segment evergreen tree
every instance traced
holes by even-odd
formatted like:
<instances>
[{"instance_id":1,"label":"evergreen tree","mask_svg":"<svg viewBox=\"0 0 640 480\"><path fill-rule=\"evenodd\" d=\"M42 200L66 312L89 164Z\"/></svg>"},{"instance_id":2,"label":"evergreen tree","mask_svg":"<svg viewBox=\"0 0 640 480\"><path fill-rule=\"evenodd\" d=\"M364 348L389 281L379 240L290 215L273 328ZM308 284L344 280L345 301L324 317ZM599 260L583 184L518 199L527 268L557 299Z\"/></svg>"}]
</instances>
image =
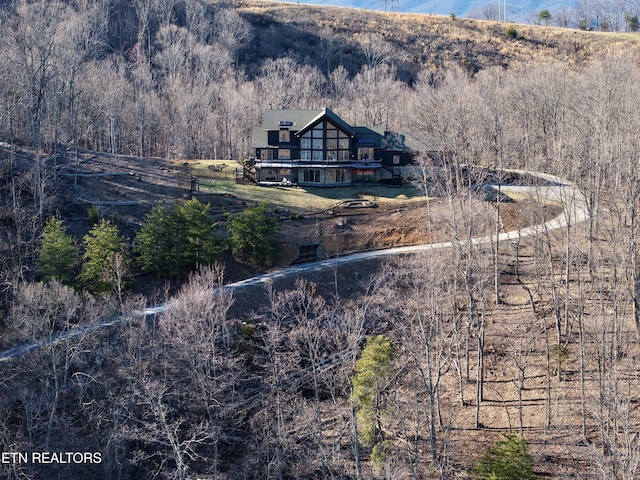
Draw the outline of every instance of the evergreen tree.
<instances>
[{"instance_id":1,"label":"evergreen tree","mask_svg":"<svg viewBox=\"0 0 640 480\"><path fill-rule=\"evenodd\" d=\"M266 202L255 206L246 208L243 212L230 216L228 224L229 242L234 256L247 257L252 265L262 265L271 266L276 252L276 246L273 238L278 228L278 218L268 212Z\"/></svg>"},{"instance_id":2,"label":"evergreen tree","mask_svg":"<svg viewBox=\"0 0 640 480\"><path fill-rule=\"evenodd\" d=\"M504 435L504 438L497 440L487 451L476 465L471 469L471 475L474 480L534 480L537 478L533 471L532 460L528 450L527 442L522 436L516 433Z\"/></svg>"},{"instance_id":3,"label":"evergreen tree","mask_svg":"<svg viewBox=\"0 0 640 480\"><path fill-rule=\"evenodd\" d=\"M393 377L395 373L392 363L394 356L394 351L390 340L386 336L378 335L367 339L366 345L362 350L360 359L355 364L355 375L352 380L353 388L351 398L354 405L358 408L359 438L362 443L367 446L374 446L381 431L381 423L385 410L385 403L383 393L385 387Z\"/></svg>"},{"instance_id":4,"label":"evergreen tree","mask_svg":"<svg viewBox=\"0 0 640 480\"><path fill-rule=\"evenodd\" d=\"M178 217L183 226L183 231L181 237L183 241L183 261L185 266L194 268L199 265L209 265L219 258L221 251L218 239L214 235L214 231L217 225L213 220L210 213L210 204L203 204L196 199L192 199L182 204L178 205Z\"/></svg>"},{"instance_id":5,"label":"evergreen tree","mask_svg":"<svg viewBox=\"0 0 640 480\"><path fill-rule=\"evenodd\" d=\"M61 220L54 217L51 217L44 226L41 243L37 251L36 267L39 274L44 281L54 279L67 284L71 281L77 261L77 246L72 236L68 234L66 228Z\"/></svg>"},{"instance_id":6,"label":"evergreen tree","mask_svg":"<svg viewBox=\"0 0 640 480\"><path fill-rule=\"evenodd\" d=\"M126 250L126 239L119 235L117 226L102 218L99 224L95 225L83 239L84 251L82 269L78 279L91 291L95 293L113 291L119 291L122 284L122 280L127 281L126 275L122 274L127 271L129 262Z\"/></svg>"},{"instance_id":7,"label":"evergreen tree","mask_svg":"<svg viewBox=\"0 0 640 480\"><path fill-rule=\"evenodd\" d=\"M157 206L145 217L145 221L141 229L137 232L134 248L138 255L137 264L142 271L159 275L176 276L199 265L209 265L219 258L221 248L218 239L213 235L217 224L211 217L209 204L203 204L194 199L181 204L175 204L168 208L163 206Z\"/></svg>"},{"instance_id":8,"label":"evergreen tree","mask_svg":"<svg viewBox=\"0 0 640 480\"><path fill-rule=\"evenodd\" d=\"M548 9L544 9L538 13L538 22L547 25L549 24L552 18L552 16Z\"/></svg>"},{"instance_id":9,"label":"evergreen tree","mask_svg":"<svg viewBox=\"0 0 640 480\"><path fill-rule=\"evenodd\" d=\"M136 234L134 249L138 256L136 260L138 267L144 272L159 274L176 275L180 272L182 264L177 253L180 249L179 226L179 219L175 208L168 208L164 206L156 206L146 216L142 227Z\"/></svg>"},{"instance_id":10,"label":"evergreen tree","mask_svg":"<svg viewBox=\"0 0 640 480\"><path fill-rule=\"evenodd\" d=\"M624 17L627 27L627 31L632 32L637 32L640 28L640 22L638 16L639 15L633 15L629 13L625 13Z\"/></svg>"}]
</instances>

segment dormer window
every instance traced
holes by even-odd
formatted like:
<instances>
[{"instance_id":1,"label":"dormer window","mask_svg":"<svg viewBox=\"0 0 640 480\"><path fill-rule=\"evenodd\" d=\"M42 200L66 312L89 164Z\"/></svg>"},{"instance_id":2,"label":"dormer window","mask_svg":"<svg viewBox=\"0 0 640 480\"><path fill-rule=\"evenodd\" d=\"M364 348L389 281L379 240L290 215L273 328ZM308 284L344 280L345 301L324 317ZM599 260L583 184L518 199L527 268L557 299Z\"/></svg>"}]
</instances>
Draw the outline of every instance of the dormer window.
<instances>
[{"instance_id":1,"label":"dormer window","mask_svg":"<svg viewBox=\"0 0 640 480\"><path fill-rule=\"evenodd\" d=\"M279 142L282 143L290 143L290 133L289 129L283 128L282 127L279 131Z\"/></svg>"}]
</instances>

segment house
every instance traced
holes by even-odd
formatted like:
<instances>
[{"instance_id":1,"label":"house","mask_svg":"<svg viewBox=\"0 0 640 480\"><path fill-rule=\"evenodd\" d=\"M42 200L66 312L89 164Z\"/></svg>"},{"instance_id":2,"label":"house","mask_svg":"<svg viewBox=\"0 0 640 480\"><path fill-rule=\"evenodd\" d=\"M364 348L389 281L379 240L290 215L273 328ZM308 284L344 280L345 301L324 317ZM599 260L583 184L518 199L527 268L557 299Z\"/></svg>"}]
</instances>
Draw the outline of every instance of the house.
<instances>
[{"instance_id":1,"label":"house","mask_svg":"<svg viewBox=\"0 0 640 480\"><path fill-rule=\"evenodd\" d=\"M252 147L255 154L255 163L251 163L251 176L260 185L341 186L360 184L379 184L400 185L403 168L412 162L414 150L408 145L405 136L372 127L351 126L331 110L327 108L321 110L266 110L263 125L254 129Z\"/></svg>"}]
</instances>

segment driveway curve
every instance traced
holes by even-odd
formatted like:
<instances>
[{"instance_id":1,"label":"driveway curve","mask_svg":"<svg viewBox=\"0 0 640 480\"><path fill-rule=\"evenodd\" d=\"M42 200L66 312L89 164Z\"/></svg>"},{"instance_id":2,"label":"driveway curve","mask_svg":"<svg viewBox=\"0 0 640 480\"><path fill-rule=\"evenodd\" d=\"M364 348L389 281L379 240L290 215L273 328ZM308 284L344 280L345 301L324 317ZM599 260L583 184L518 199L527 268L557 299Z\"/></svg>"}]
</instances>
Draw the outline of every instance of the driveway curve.
<instances>
[{"instance_id":1,"label":"driveway curve","mask_svg":"<svg viewBox=\"0 0 640 480\"><path fill-rule=\"evenodd\" d=\"M533 186L491 185L503 194L523 198L531 198L547 203L561 204L563 208L559 215L545 223L503 233L476 238L471 241L476 245L489 244L498 241L513 241L578 224L589 219L589 214L585 197L575 186L563 179L552 175L510 169L509 172L530 175L546 181L547 185ZM451 247L454 242L446 242L432 243L390 248L356 253L334 258L303 264L291 266L284 269L224 285L222 288L235 289L269 283L275 280L323 270L343 265L376 258L390 257L434 250ZM0 353L0 362L5 362L46 346L81 336L103 328L119 324L134 317L144 317L159 314L171 308L171 304L165 303L128 315L103 320L95 324L80 326L37 341L26 343Z\"/></svg>"},{"instance_id":2,"label":"driveway curve","mask_svg":"<svg viewBox=\"0 0 640 480\"><path fill-rule=\"evenodd\" d=\"M508 196L516 196L520 198L532 198L543 202L560 204L564 207L559 215L543 224L536 225L521 229L498 234L498 241L516 240L580 223L587 220L589 216L585 197L578 188L558 177L544 174L534 174L545 180L551 185L527 187L529 186L489 185ZM314 262L291 266L279 271L269 273L225 285L235 289L270 282L274 280L322 270L342 265L380 257L388 257L452 247L452 241L432 243L390 248L356 253L343 256ZM475 245L489 244L496 241L496 234L472 239ZM509 170L511 172L532 174L524 171Z\"/></svg>"}]
</instances>

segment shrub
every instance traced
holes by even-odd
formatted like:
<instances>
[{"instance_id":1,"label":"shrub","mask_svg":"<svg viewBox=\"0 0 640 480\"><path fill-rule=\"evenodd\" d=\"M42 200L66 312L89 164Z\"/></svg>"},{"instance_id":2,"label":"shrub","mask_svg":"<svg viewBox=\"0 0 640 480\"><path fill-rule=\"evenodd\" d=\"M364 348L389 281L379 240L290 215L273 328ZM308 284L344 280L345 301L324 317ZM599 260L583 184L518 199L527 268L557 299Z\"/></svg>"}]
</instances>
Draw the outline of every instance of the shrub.
<instances>
[{"instance_id":1,"label":"shrub","mask_svg":"<svg viewBox=\"0 0 640 480\"><path fill-rule=\"evenodd\" d=\"M470 473L474 480L534 480L538 477L534 475L531 457L528 451L527 441L520 435L516 433L511 433L496 441L485 453L481 459L472 469Z\"/></svg>"},{"instance_id":2,"label":"shrub","mask_svg":"<svg viewBox=\"0 0 640 480\"><path fill-rule=\"evenodd\" d=\"M381 443L376 445L372 449L370 457L371 463L374 471L377 475L381 475L384 470L385 463L392 455L391 449L392 445L390 441L385 441Z\"/></svg>"},{"instance_id":3,"label":"shrub","mask_svg":"<svg viewBox=\"0 0 640 480\"><path fill-rule=\"evenodd\" d=\"M518 37L518 32L515 27L511 26L509 26L505 31L505 36L509 39L517 39Z\"/></svg>"},{"instance_id":4,"label":"shrub","mask_svg":"<svg viewBox=\"0 0 640 480\"><path fill-rule=\"evenodd\" d=\"M117 212L113 212L109 214L108 219L111 223L120 227L123 223L123 219L121 215Z\"/></svg>"},{"instance_id":5,"label":"shrub","mask_svg":"<svg viewBox=\"0 0 640 480\"><path fill-rule=\"evenodd\" d=\"M101 219L101 217L99 209L97 206L92 206L87 209L87 213L89 221L90 221L91 225L95 225L99 223Z\"/></svg>"}]
</instances>

